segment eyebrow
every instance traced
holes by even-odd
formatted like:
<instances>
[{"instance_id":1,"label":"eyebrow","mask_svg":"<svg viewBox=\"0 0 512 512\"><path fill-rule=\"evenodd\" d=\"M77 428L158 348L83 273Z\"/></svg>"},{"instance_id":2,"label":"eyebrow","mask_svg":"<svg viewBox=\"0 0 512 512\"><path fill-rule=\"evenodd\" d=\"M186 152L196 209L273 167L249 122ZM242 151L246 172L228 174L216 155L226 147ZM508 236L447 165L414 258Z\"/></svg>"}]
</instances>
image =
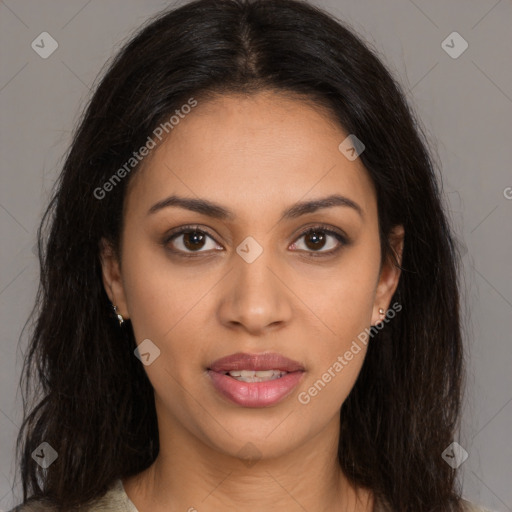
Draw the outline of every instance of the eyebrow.
<instances>
[{"instance_id":1,"label":"eyebrow","mask_svg":"<svg viewBox=\"0 0 512 512\"><path fill-rule=\"evenodd\" d=\"M153 214L165 208L172 207L178 207L199 213L214 218L221 220L234 220L236 217L234 213L222 206L218 204L205 199L201 199L182 197L176 195L172 195L153 205L148 211L148 215ZM327 197L296 203L283 211L280 221L285 220L294 219L307 214L313 213L320 209L328 208L338 206L348 207L354 210L364 219L364 214L362 208L354 201L346 197L336 194Z\"/></svg>"}]
</instances>

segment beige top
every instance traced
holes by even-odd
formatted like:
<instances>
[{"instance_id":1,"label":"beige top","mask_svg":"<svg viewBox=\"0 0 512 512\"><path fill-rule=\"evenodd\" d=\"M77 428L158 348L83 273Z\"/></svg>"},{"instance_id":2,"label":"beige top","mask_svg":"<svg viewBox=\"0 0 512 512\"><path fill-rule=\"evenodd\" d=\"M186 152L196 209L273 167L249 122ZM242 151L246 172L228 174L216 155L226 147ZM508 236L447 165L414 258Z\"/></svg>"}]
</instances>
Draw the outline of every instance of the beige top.
<instances>
[{"instance_id":1,"label":"beige top","mask_svg":"<svg viewBox=\"0 0 512 512\"><path fill-rule=\"evenodd\" d=\"M104 496L98 499L91 505L85 509L81 509L82 512L139 512L124 490L122 480L118 478ZM27 504L16 507L8 512L53 512L53 508L39 501L31 504ZM493 512L491 510L476 506L464 500L464 502L467 512ZM376 507L375 512L384 512L380 507Z\"/></svg>"}]
</instances>

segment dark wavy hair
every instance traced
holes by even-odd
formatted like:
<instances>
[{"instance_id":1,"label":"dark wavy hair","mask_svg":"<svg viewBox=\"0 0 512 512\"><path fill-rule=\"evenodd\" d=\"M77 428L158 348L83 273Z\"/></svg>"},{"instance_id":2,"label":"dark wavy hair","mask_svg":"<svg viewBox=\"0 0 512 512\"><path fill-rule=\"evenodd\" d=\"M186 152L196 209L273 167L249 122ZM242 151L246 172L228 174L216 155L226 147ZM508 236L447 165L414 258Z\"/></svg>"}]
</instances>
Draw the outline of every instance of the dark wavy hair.
<instances>
[{"instance_id":1,"label":"dark wavy hair","mask_svg":"<svg viewBox=\"0 0 512 512\"><path fill-rule=\"evenodd\" d=\"M125 190L138 165L100 200L95 194L165 120L191 97L201 101L219 94L251 94L265 90L288 94L326 109L347 133L354 134L367 146L360 158L376 186L382 259L393 256L387 239L393 226L404 225L405 239L399 284L392 300L402 304L402 311L371 342L361 371L340 412L339 465L353 484L370 488L378 501L397 511L458 511L462 506L455 471L440 457L460 427L460 409L463 385L463 361L459 306L459 254L442 201L440 179L427 137L400 87L371 46L357 37L349 27L323 10L300 0L198 0L164 11L148 21L110 62L81 118L48 207L39 228L40 284L30 322L30 338L19 385L23 391L24 419L16 442L25 502L44 497L63 509L86 503L104 494L114 480L137 474L151 465L160 451L153 388L133 350L137 347L129 321L124 331L118 326L102 283L99 243L103 236L118 251ZM48 442L58 453L58 460L44 471L30 456L42 442ZM37 383L32 390L29 383L37 376Z\"/></svg>"}]
</instances>

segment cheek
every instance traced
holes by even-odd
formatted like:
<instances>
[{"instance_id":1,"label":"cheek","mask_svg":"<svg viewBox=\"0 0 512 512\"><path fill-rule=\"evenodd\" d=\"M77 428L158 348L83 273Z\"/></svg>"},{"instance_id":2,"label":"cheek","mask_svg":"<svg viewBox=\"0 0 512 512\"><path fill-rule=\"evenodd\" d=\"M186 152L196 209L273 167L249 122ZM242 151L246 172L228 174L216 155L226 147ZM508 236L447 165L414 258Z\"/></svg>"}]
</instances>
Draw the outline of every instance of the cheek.
<instances>
[{"instance_id":1,"label":"cheek","mask_svg":"<svg viewBox=\"0 0 512 512\"><path fill-rule=\"evenodd\" d=\"M164 249L136 234L126 238L126 243L123 249L123 282L128 308L134 331L142 336L157 339L163 339L173 328L194 304L194 298L198 299L203 286L197 278L190 274L190 280L184 278L183 271L178 266L173 265L166 254ZM137 240L145 240L138 244Z\"/></svg>"},{"instance_id":2,"label":"cheek","mask_svg":"<svg viewBox=\"0 0 512 512\"><path fill-rule=\"evenodd\" d=\"M359 244L346 254L329 275L317 274L316 286L309 280L303 283L303 296L308 298L307 305L311 304L312 309L324 325L327 336L332 338L331 346L341 349L362 331L370 325L378 280L380 259L377 245L369 242Z\"/></svg>"},{"instance_id":3,"label":"cheek","mask_svg":"<svg viewBox=\"0 0 512 512\"><path fill-rule=\"evenodd\" d=\"M314 353L309 354L311 369L308 380L301 389L305 394L298 396L299 402L305 405L309 403L333 411L339 408L353 387L366 356L368 338L364 335L371 323L380 260L377 245L369 243L364 249L354 251L346 257L326 285L317 287L314 295L309 290L307 296L311 302L315 314L321 321L315 320L315 324L319 326L315 336Z\"/></svg>"},{"instance_id":4,"label":"cheek","mask_svg":"<svg viewBox=\"0 0 512 512\"><path fill-rule=\"evenodd\" d=\"M208 304L208 298L204 295L215 286L218 276L212 272L202 272L198 266L187 268L172 263L162 248L152 246L127 242L123 260L123 279L129 313L137 344L148 338L160 349L160 363L165 362L165 368L177 375L191 366L197 372L197 367L189 364L198 360L198 346L205 344L201 336L201 321L212 316L203 311ZM156 372L156 366L147 366L148 374Z\"/></svg>"},{"instance_id":5,"label":"cheek","mask_svg":"<svg viewBox=\"0 0 512 512\"><path fill-rule=\"evenodd\" d=\"M165 252L161 249L151 247L147 242L145 246L126 243L125 256L123 260L123 277L128 310L137 346L148 338L159 350L151 348L151 354L159 353L157 357L148 365L144 369L159 399L166 397L170 401L166 407L179 403L184 408L182 384L185 380L183 374L197 357L197 348L192 341L196 336L187 332L187 327L198 312L194 306L205 292L198 279L196 285L183 277L166 259ZM194 364L195 375L197 379L197 368Z\"/></svg>"},{"instance_id":6,"label":"cheek","mask_svg":"<svg viewBox=\"0 0 512 512\"><path fill-rule=\"evenodd\" d=\"M322 298L330 303L330 316L326 316L325 325L315 337L314 348L308 355L310 366L307 378L297 397L299 403L308 407L303 411L308 414L319 418L336 413L340 408L354 386L366 356L368 338L361 336L369 326L372 309L372 286L344 287L336 287L337 295Z\"/></svg>"}]
</instances>

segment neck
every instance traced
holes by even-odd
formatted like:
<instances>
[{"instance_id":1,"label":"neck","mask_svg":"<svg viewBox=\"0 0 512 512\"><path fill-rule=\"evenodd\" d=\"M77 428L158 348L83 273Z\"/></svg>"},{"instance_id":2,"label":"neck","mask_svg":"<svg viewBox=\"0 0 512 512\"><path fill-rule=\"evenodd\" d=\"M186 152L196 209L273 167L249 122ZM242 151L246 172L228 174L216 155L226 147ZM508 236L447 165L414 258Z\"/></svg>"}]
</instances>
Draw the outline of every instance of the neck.
<instances>
[{"instance_id":1,"label":"neck","mask_svg":"<svg viewBox=\"0 0 512 512\"><path fill-rule=\"evenodd\" d=\"M233 511L260 512L264 510L285 510L289 512L333 512L372 512L373 498L368 490L362 489L356 490L341 471L337 458L339 419L336 418L314 437L289 452L272 457L260 452L254 445L247 443L233 455L217 450L191 434L189 430L179 428L175 422L171 426L159 425L159 432L169 433L160 437L160 452L152 466L135 476L123 481L126 493L140 512L180 511L201 512Z\"/></svg>"}]
</instances>

